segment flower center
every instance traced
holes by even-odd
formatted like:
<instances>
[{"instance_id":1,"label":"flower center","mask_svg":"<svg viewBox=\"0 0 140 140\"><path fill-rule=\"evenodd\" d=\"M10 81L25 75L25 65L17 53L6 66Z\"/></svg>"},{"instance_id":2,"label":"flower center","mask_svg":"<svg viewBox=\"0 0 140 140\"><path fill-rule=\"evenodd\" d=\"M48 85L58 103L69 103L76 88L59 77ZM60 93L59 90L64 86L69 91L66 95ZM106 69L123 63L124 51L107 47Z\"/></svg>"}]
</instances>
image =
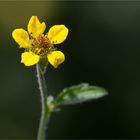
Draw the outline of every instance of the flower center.
<instances>
[{"instance_id":1,"label":"flower center","mask_svg":"<svg viewBox=\"0 0 140 140\"><path fill-rule=\"evenodd\" d=\"M31 41L32 42L31 45L32 43L31 51L38 55L42 55L42 56L47 54L49 52L55 49L53 45L54 44L51 44L50 40L47 38L48 37L43 34L41 34L36 38L32 38Z\"/></svg>"}]
</instances>

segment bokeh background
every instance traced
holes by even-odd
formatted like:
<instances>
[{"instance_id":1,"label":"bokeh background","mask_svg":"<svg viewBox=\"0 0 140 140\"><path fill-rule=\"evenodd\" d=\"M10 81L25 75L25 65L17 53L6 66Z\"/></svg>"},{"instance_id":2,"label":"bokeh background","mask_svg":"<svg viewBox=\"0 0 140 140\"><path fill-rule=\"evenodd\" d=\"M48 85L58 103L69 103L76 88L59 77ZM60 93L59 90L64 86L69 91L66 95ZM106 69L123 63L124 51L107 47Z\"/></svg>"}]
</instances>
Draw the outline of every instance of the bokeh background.
<instances>
[{"instance_id":1,"label":"bokeh background","mask_svg":"<svg viewBox=\"0 0 140 140\"><path fill-rule=\"evenodd\" d=\"M21 138L23 139L28 138L35 139L40 116L40 97L37 83L35 67L26 67L20 63L20 55L23 50L18 48L11 35L12 30L20 27L26 29L29 20L32 15L37 15L41 21L45 21L47 24L47 29L56 24L65 24L69 29L69 34L67 40L62 44L58 46L60 50L64 52L66 56L66 61L57 69L55 69L51 66L48 67L46 77L49 94L56 96L64 87L66 87L83 82L87 82L91 84L104 87L109 91L109 95L101 99L84 103L79 105L68 106L62 107L61 112L53 114L49 125L48 133L47 134L48 138L57 138L61 139L76 138L140 138L140 2L100 2L88 1L90 2L80 1L75 2L71 1L67 2L63 1L55 1L51 2L39 1L0 1L0 139L9 138Z\"/></svg>"}]
</instances>

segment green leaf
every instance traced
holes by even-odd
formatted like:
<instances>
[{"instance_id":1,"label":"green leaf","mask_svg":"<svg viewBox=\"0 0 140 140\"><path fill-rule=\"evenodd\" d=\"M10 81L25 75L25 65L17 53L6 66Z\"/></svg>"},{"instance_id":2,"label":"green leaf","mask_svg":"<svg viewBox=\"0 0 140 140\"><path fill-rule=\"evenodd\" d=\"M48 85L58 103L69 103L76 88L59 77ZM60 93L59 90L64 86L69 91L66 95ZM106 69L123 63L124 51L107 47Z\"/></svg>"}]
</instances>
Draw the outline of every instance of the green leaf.
<instances>
[{"instance_id":1,"label":"green leaf","mask_svg":"<svg viewBox=\"0 0 140 140\"><path fill-rule=\"evenodd\" d=\"M41 58L40 59L39 64L41 72L44 74L46 70L48 62L47 59L47 57L43 57Z\"/></svg>"},{"instance_id":2,"label":"green leaf","mask_svg":"<svg viewBox=\"0 0 140 140\"><path fill-rule=\"evenodd\" d=\"M92 86L86 83L83 83L81 84L67 88L62 91L58 96L56 99L56 103L57 105L72 104L80 103L91 100L100 98L108 94L106 90L103 88L95 86Z\"/></svg>"}]
</instances>

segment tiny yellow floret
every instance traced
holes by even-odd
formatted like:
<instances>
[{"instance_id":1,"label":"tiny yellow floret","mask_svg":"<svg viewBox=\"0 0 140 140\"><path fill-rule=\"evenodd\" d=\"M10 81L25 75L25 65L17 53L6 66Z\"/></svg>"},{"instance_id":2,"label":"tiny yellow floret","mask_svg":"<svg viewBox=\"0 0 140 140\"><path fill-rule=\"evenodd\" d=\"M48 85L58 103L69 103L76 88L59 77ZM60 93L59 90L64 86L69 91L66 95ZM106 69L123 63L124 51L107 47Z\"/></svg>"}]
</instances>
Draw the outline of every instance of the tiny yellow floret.
<instances>
[{"instance_id":1,"label":"tiny yellow floret","mask_svg":"<svg viewBox=\"0 0 140 140\"><path fill-rule=\"evenodd\" d=\"M37 16L32 16L29 21L27 27L28 31L24 30L25 29L20 28L13 30L12 35L12 36L17 43L18 43L21 48L25 48L25 52L21 54L21 62L24 63L25 66L31 66L37 64L39 61L41 57L46 58L46 62L47 61L55 68L57 68L60 64L64 62L65 58L64 54L60 51L57 51L57 48L53 46L55 45L53 44L59 44L63 42L67 37L68 33L68 28L64 25L56 25L52 26L46 34L43 34L46 28L46 24L43 22L41 23L38 18Z\"/></svg>"}]
</instances>

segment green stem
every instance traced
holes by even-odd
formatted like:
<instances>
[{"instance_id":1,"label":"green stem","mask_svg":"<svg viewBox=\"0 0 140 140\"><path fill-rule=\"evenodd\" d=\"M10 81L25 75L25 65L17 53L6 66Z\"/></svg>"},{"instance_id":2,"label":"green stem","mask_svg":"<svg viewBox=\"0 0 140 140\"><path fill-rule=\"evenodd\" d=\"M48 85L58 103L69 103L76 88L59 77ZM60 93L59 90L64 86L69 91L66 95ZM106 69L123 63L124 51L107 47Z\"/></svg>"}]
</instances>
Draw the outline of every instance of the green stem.
<instances>
[{"instance_id":1,"label":"green stem","mask_svg":"<svg viewBox=\"0 0 140 140\"><path fill-rule=\"evenodd\" d=\"M38 131L37 140L44 140L45 138L45 132L47 124L49 120L50 115L50 111L47 105L46 100L47 102L47 98L46 85L44 75L41 70L39 64L36 65L37 75L38 81L40 93L41 95L41 100L42 108L40 122Z\"/></svg>"}]
</instances>

